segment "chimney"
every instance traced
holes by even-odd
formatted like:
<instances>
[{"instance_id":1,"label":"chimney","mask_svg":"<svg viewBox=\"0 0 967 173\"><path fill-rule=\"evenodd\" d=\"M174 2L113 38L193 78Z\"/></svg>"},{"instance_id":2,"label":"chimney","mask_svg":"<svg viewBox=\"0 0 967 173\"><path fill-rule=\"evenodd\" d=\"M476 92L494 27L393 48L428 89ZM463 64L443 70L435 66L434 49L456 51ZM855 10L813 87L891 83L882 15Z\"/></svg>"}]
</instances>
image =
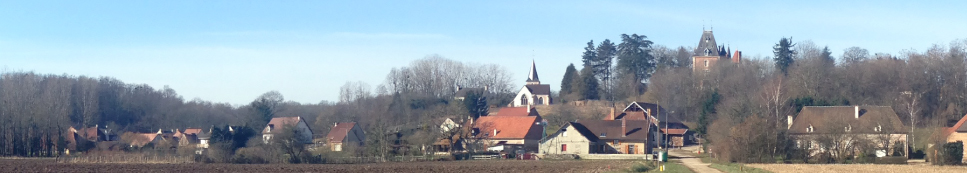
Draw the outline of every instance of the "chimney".
<instances>
[{"instance_id":1,"label":"chimney","mask_svg":"<svg viewBox=\"0 0 967 173\"><path fill-rule=\"evenodd\" d=\"M471 125L474 123L474 118L473 120L472 116L468 116L469 122Z\"/></svg>"},{"instance_id":2,"label":"chimney","mask_svg":"<svg viewBox=\"0 0 967 173\"><path fill-rule=\"evenodd\" d=\"M792 124L793 124L793 116L791 115L787 115L787 129L790 129Z\"/></svg>"},{"instance_id":3,"label":"chimney","mask_svg":"<svg viewBox=\"0 0 967 173\"><path fill-rule=\"evenodd\" d=\"M609 113L610 120L614 120L615 118L615 109L613 105L610 110L610 115Z\"/></svg>"},{"instance_id":4,"label":"chimney","mask_svg":"<svg viewBox=\"0 0 967 173\"><path fill-rule=\"evenodd\" d=\"M527 109L526 112L529 113L530 113L531 109L531 107L529 103L526 108Z\"/></svg>"},{"instance_id":5,"label":"chimney","mask_svg":"<svg viewBox=\"0 0 967 173\"><path fill-rule=\"evenodd\" d=\"M333 127L339 126L338 125L338 123L334 123L334 126Z\"/></svg>"},{"instance_id":6,"label":"chimney","mask_svg":"<svg viewBox=\"0 0 967 173\"><path fill-rule=\"evenodd\" d=\"M157 133L158 134L162 134L162 129L159 128L159 129Z\"/></svg>"},{"instance_id":7,"label":"chimney","mask_svg":"<svg viewBox=\"0 0 967 173\"><path fill-rule=\"evenodd\" d=\"M488 86L485 85L484 87L484 91L488 91Z\"/></svg>"},{"instance_id":8,"label":"chimney","mask_svg":"<svg viewBox=\"0 0 967 173\"><path fill-rule=\"evenodd\" d=\"M860 111L859 106L854 106L854 116L857 120L858 119L860 115Z\"/></svg>"},{"instance_id":9,"label":"chimney","mask_svg":"<svg viewBox=\"0 0 967 173\"><path fill-rule=\"evenodd\" d=\"M626 122L625 118L622 118L621 121L621 126L622 130L621 128L622 137L626 137L627 133L626 128Z\"/></svg>"},{"instance_id":10,"label":"chimney","mask_svg":"<svg viewBox=\"0 0 967 173\"><path fill-rule=\"evenodd\" d=\"M493 137L496 137L497 131L497 129L493 129Z\"/></svg>"}]
</instances>

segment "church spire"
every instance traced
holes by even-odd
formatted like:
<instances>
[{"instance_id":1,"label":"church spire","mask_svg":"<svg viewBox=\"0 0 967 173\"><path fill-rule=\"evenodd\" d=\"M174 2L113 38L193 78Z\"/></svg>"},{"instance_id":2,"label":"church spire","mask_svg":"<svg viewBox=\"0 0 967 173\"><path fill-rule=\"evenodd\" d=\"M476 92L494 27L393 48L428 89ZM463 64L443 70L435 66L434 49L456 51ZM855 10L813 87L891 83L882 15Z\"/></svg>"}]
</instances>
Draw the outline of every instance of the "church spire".
<instances>
[{"instance_id":1,"label":"church spire","mask_svg":"<svg viewBox=\"0 0 967 173\"><path fill-rule=\"evenodd\" d=\"M532 66L529 73L528 78L526 82L527 85L535 85L540 84L540 83L536 69L536 64L532 59Z\"/></svg>"}]
</instances>

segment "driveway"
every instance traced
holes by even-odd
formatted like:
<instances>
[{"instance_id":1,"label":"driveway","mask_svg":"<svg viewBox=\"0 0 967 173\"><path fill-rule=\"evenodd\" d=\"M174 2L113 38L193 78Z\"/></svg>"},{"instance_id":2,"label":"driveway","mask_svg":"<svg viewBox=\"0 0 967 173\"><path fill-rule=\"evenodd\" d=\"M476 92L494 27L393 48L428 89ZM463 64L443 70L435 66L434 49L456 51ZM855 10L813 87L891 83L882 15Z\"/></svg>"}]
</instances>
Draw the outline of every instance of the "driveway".
<instances>
[{"instance_id":1,"label":"driveway","mask_svg":"<svg viewBox=\"0 0 967 173\"><path fill-rule=\"evenodd\" d=\"M685 147L681 149L673 149L669 151L669 159L674 160L680 160L682 163L684 165L692 170L697 173L722 173L718 170L710 167L709 168L710 164L702 162L700 158L696 157L691 154L694 151L698 151L701 146L697 145Z\"/></svg>"}]
</instances>

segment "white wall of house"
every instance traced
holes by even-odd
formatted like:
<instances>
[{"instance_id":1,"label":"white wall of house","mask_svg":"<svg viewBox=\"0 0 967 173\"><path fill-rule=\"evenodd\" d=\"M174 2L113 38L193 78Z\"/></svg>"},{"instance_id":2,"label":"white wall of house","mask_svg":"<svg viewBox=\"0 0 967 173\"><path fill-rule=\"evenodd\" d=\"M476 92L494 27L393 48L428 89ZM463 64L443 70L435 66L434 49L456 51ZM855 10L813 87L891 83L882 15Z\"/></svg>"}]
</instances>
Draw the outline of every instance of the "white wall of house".
<instances>
[{"instance_id":1,"label":"white wall of house","mask_svg":"<svg viewBox=\"0 0 967 173\"><path fill-rule=\"evenodd\" d=\"M583 136L572 126L568 125L560 130L552 136L548 136L547 140L540 144L540 148L539 150L541 154L589 154L590 147L591 143L587 138Z\"/></svg>"}]
</instances>

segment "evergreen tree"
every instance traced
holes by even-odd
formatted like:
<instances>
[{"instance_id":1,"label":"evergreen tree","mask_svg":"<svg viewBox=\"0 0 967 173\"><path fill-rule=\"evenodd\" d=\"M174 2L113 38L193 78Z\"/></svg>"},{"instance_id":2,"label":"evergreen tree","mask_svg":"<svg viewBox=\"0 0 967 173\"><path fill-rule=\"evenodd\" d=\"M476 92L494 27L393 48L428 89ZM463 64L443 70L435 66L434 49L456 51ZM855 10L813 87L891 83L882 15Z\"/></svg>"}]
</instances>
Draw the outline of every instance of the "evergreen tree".
<instances>
[{"instance_id":1,"label":"evergreen tree","mask_svg":"<svg viewBox=\"0 0 967 173\"><path fill-rule=\"evenodd\" d=\"M597 55L593 41L594 40L592 40L587 43L587 47L585 47L585 50L582 56L583 67L584 66L592 66L597 59Z\"/></svg>"},{"instance_id":2,"label":"evergreen tree","mask_svg":"<svg viewBox=\"0 0 967 173\"><path fill-rule=\"evenodd\" d=\"M792 42L792 38L782 38L779 43L774 46L774 52L775 58L774 56L775 64L776 68L780 70L784 75L788 73L788 67L795 62L794 61L793 57L797 52L791 48L795 46Z\"/></svg>"},{"instance_id":3,"label":"evergreen tree","mask_svg":"<svg viewBox=\"0 0 967 173\"><path fill-rule=\"evenodd\" d=\"M616 47L614 43L607 39L599 44L596 50L596 54L597 58L592 65L592 69L595 76L602 81L608 81L612 76L612 65L613 60L617 53Z\"/></svg>"},{"instance_id":4,"label":"evergreen tree","mask_svg":"<svg viewBox=\"0 0 967 173\"><path fill-rule=\"evenodd\" d=\"M483 115L487 115L489 111L489 108L485 94L483 91L469 91L463 101L467 111L474 119L478 118Z\"/></svg>"},{"instance_id":5,"label":"evergreen tree","mask_svg":"<svg viewBox=\"0 0 967 173\"><path fill-rule=\"evenodd\" d=\"M582 91L582 98L585 100L596 100L600 99L598 92L600 88L599 89L599 84L596 77L594 77L593 72L593 68L589 67L584 67L581 72L581 80L583 84Z\"/></svg>"},{"instance_id":6,"label":"evergreen tree","mask_svg":"<svg viewBox=\"0 0 967 173\"><path fill-rule=\"evenodd\" d=\"M830 66L835 65L835 58L831 55L832 53L828 48L828 46L825 46L820 56L824 62L824 64Z\"/></svg>"},{"instance_id":7,"label":"evergreen tree","mask_svg":"<svg viewBox=\"0 0 967 173\"><path fill-rule=\"evenodd\" d=\"M649 78L652 71L654 71L655 67L654 57L650 54L652 42L648 40L646 36L634 34L633 35L621 34L622 42L618 46L618 52L617 57L618 61L617 66L619 70L627 71L632 73L637 81L643 81Z\"/></svg>"},{"instance_id":8,"label":"evergreen tree","mask_svg":"<svg viewBox=\"0 0 967 173\"><path fill-rule=\"evenodd\" d=\"M573 63L568 65L565 72L565 73L561 82L561 89L559 95L564 96L572 93L572 85L571 85L574 79L580 77L577 75L579 75Z\"/></svg>"}]
</instances>

